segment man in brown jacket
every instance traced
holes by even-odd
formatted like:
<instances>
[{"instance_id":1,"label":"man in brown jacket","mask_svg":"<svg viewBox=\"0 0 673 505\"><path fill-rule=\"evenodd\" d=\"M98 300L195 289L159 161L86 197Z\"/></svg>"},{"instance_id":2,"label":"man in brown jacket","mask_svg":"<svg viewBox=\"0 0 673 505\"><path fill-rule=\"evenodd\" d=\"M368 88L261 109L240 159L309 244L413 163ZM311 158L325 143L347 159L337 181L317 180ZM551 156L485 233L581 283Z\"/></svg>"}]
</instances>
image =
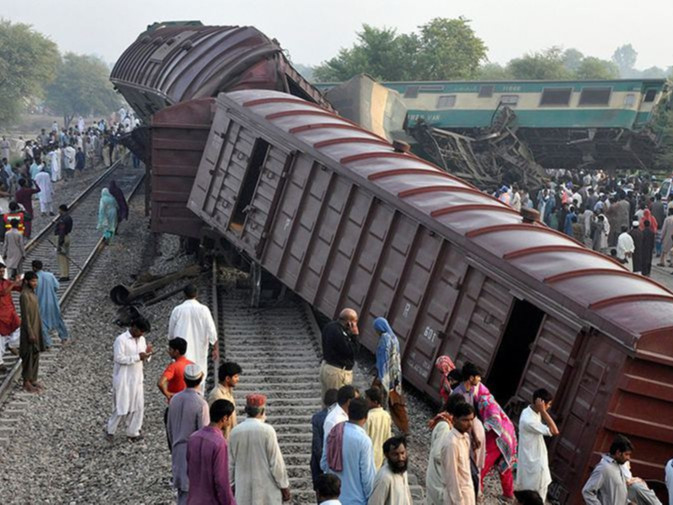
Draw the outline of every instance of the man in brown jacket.
<instances>
[{"instance_id":1,"label":"man in brown jacket","mask_svg":"<svg viewBox=\"0 0 673 505\"><path fill-rule=\"evenodd\" d=\"M25 390L32 393L40 391L44 387L37 380L39 364L39 353L44 351L44 345L42 331L42 324L39 309L39 304L35 290L38 282L37 273L30 271L25 273L20 298L21 321L20 340L20 355L22 362L22 375L24 382L23 386Z\"/></svg>"}]
</instances>

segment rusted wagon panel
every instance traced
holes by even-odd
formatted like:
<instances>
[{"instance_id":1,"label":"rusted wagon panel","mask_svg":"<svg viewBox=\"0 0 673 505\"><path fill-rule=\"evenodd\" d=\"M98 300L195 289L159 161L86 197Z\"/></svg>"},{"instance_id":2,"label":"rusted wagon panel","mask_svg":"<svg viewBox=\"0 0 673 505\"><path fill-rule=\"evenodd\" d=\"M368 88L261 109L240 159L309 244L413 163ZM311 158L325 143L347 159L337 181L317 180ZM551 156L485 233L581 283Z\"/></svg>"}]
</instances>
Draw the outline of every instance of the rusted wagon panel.
<instances>
[{"instance_id":1,"label":"rusted wagon panel","mask_svg":"<svg viewBox=\"0 0 673 505\"><path fill-rule=\"evenodd\" d=\"M196 238L199 237L203 222L187 208L187 202L208 137L215 109L213 98L205 98L186 102L161 110L153 116L151 130L151 168L150 174L151 228L153 232L161 232Z\"/></svg>"},{"instance_id":2,"label":"rusted wagon panel","mask_svg":"<svg viewBox=\"0 0 673 505\"><path fill-rule=\"evenodd\" d=\"M193 98L214 97L221 91L243 89L267 89L284 91L318 103L330 110L330 105L315 88L294 69L285 57L280 46L254 27L224 26L206 26L192 22L171 22L167 23L156 23L139 35L120 57L112 70L110 79L144 123L149 124L151 115L164 108Z\"/></svg>"},{"instance_id":3,"label":"rusted wagon panel","mask_svg":"<svg viewBox=\"0 0 673 505\"><path fill-rule=\"evenodd\" d=\"M634 467L650 476L664 469L661 454L673 452L669 431L650 419L650 410L623 414L646 399L642 378L669 380L673 369L673 294L651 280L631 274L614 261L541 224L526 222L514 210L415 156L399 152L382 139L306 101L269 91L239 91L218 96L216 115L188 206L236 247L325 314L333 316L345 305L361 311L361 341L372 350L377 343L372 324L374 316L386 316L402 341L404 376L417 388L434 396L439 378L431 367L437 355L447 352L461 364L469 359L487 370L486 383L502 402L510 397L529 398L533 389L544 386L556 391L555 410L562 434L552 446L550 457L555 481L554 494L566 503L574 503L592 462L616 430L628 432L646 447L660 445L659 453L639 452ZM669 388L657 385L648 392L662 402L659 412L667 413L673 406Z\"/></svg>"}]
</instances>

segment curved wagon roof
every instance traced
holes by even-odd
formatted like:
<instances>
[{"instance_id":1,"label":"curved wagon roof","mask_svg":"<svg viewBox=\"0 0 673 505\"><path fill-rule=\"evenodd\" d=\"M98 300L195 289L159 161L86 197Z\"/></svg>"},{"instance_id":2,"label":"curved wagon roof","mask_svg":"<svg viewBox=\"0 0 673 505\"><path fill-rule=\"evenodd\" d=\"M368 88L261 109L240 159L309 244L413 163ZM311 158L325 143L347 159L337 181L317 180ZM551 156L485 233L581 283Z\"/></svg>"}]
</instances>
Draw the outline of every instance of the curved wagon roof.
<instances>
[{"instance_id":1,"label":"curved wagon roof","mask_svg":"<svg viewBox=\"0 0 673 505\"><path fill-rule=\"evenodd\" d=\"M297 138L316 153L322 162L351 173L353 179L375 190L376 194L402 211L414 214L432 230L445 236L460 245L473 259L494 274L516 280L507 284L512 290L526 292L530 301L555 305L560 310L597 328L630 349L649 354L666 353L658 358L673 363L670 349L666 350L660 337L673 335L673 293L650 279L630 272L608 257L587 248L573 239L538 222L524 223L521 215L508 206L426 161L411 154L396 151L387 141L316 105L283 93L263 90L246 90L227 93L227 97L251 112Z\"/></svg>"},{"instance_id":2,"label":"curved wagon roof","mask_svg":"<svg viewBox=\"0 0 673 505\"><path fill-rule=\"evenodd\" d=\"M110 79L116 87L127 99L139 116L148 122L149 116L160 109L189 99L215 96L221 91L251 88L285 90L330 107L319 91L311 86L290 64L285 57L279 44L255 28L248 26L204 26L199 24L178 22L174 23L159 23L142 33L122 54L112 70Z\"/></svg>"}]
</instances>

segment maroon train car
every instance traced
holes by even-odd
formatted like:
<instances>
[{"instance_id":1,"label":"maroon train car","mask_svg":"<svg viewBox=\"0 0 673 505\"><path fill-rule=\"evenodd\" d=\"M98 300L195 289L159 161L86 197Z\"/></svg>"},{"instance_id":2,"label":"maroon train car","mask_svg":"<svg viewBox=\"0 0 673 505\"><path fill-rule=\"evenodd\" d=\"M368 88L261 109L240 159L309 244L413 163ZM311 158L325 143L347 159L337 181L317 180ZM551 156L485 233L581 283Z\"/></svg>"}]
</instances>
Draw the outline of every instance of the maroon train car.
<instances>
[{"instance_id":1,"label":"maroon train car","mask_svg":"<svg viewBox=\"0 0 673 505\"><path fill-rule=\"evenodd\" d=\"M378 341L371 324L376 316L386 316L402 342L404 375L416 388L436 397L440 377L432 365L438 355L448 354L460 365L469 359L487 371L486 383L502 403L511 397L529 399L533 390L543 386L557 393L553 410L562 430L549 449L555 483L550 494L564 503L580 503L579 492L588 473L617 432L630 436L637 448L632 465L634 474L650 481L663 481L663 464L673 453L673 293L649 279L627 272L620 264L537 222L526 222L518 212L422 159L395 150L388 142L311 103L277 92L250 90L218 95L213 125L187 206L241 251L323 313L332 317L347 305L360 311L361 341L372 351Z\"/></svg>"},{"instance_id":2,"label":"maroon train car","mask_svg":"<svg viewBox=\"0 0 673 505\"><path fill-rule=\"evenodd\" d=\"M136 135L125 138L124 143L146 163L150 183L147 188L152 231L169 233L192 238L200 237L202 223L185 206L208 134L212 117L210 97L215 97L219 92L249 88L279 90L313 101L331 110L331 106L318 91L295 70L285 57L279 44L251 26L204 26L199 22L166 22L152 25L121 55L112 71L110 80L145 124L150 127L149 135L137 135L145 132L144 128L135 130Z\"/></svg>"},{"instance_id":3,"label":"maroon train car","mask_svg":"<svg viewBox=\"0 0 673 505\"><path fill-rule=\"evenodd\" d=\"M186 100L197 98L214 97L220 92L241 89L268 89L284 91L331 108L320 92L301 76L286 59L279 44L255 28L248 26L204 26L197 22L166 22L153 24L127 48L117 61L111 73L110 80L145 124L149 124L151 116L159 110Z\"/></svg>"}]
</instances>

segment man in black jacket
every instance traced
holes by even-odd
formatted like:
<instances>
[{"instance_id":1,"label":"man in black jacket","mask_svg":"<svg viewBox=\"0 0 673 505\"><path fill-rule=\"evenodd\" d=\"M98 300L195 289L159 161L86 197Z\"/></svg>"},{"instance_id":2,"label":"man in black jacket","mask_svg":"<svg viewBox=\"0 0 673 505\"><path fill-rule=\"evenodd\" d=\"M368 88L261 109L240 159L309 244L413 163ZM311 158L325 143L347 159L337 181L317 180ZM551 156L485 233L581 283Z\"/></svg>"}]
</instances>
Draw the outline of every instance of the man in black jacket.
<instances>
[{"instance_id":1,"label":"man in black jacket","mask_svg":"<svg viewBox=\"0 0 673 505\"><path fill-rule=\"evenodd\" d=\"M355 310L347 308L341 311L337 320L329 323L323 328L322 337L323 360L320 370L320 379L323 397L328 389L338 389L345 385L352 384L355 355L360 347L357 338L359 333L357 325L359 316Z\"/></svg>"}]
</instances>

